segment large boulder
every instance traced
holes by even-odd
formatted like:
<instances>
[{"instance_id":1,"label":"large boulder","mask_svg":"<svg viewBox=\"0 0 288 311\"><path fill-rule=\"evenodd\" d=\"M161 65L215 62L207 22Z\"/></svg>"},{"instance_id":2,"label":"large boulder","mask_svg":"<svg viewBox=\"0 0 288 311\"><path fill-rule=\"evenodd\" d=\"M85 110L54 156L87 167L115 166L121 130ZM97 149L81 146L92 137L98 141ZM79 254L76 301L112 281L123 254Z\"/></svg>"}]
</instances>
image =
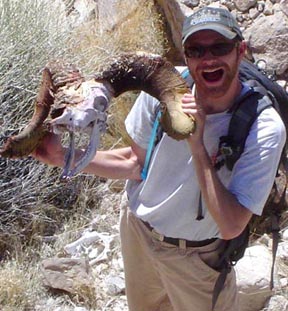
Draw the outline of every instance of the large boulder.
<instances>
[{"instance_id":1,"label":"large boulder","mask_svg":"<svg viewBox=\"0 0 288 311\"><path fill-rule=\"evenodd\" d=\"M236 264L235 268L237 280L237 284L239 291L239 296L241 308L239 309L242 311L257 311L261 310L264 306L267 300L273 293L270 289L270 277L272 260L272 256L268 248L264 245L256 245L248 248L247 249L243 258Z\"/></svg>"},{"instance_id":2,"label":"large boulder","mask_svg":"<svg viewBox=\"0 0 288 311\"><path fill-rule=\"evenodd\" d=\"M157 0L157 4L160 6L165 18L167 21L167 34L171 41L171 51L174 51L167 57L176 64L184 62L182 53L181 32L183 22L185 17L193 13L193 11L205 5L222 6L228 8L236 18L240 25L248 45L250 58L256 61L263 60L267 63L266 71L275 72L277 79L287 79L288 75L288 64L287 60L288 40L288 29L287 25L288 21L288 0L274 1L257 1L253 0L223 1L192 1L172 0L168 1L162 0Z\"/></svg>"},{"instance_id":3,"label":"large boulder","mask_svg":"<svg viewBox=\"0 0 288 311\"><path fill-rule=\"evenodd\" d=\"M248 42L249 47L255 60L255 61L264 60L267 64L267 70L269 71L274 70L277 76L283 78L287 78L288 68L287 56L288 44L288 29L287 25L288 21L287 15L278 7L278 10L272 15L268 16L260 15L244 33L245 38Z\"/></svg>"},{"instance_id":4,"label":"large boulder","mask_svg":"<svg viewBox=\"0 0 288 311\"><path fill-rule=\"evenodd\" d=\"M161 0L157 0L157 3L160 7L164 15L167 22L167 26L166 33L170 42L170 52L167 56L172 63L180 65L183 64L182 44L181 40L182 26L184 20L186 16L190 15L192 12L191 8L190 8L181 1L173 0L169 1Z\"/></svg>"},{"instance_id":5,"label":"large boulder","mask_svg":"<svg viewBox=\"0 0 288 311\"><path fill-rule=\"evenodd\" d=\"M65 291L69 293L75 294L80 290L84 288L93 288L93 280L90 266L88 261L83 258L60 258L56 257L43 260L41 266L41 270L43 278L43 282L46 287L56 290Z\"/></svg>"}]
</instances>

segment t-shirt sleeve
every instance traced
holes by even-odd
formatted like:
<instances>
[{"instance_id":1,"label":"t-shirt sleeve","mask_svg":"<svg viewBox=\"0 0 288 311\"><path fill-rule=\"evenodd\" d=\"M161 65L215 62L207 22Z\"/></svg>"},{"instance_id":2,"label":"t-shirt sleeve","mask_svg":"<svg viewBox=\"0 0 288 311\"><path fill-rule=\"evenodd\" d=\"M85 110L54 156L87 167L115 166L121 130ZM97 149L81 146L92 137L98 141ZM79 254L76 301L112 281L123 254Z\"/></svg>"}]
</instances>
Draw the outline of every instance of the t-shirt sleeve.
<instances>
[{"instance_id":1,"label":"t-shirt sleeve","mask_svg":"<svg viewBox=\"0 0 288 311\"><path fill-rule=\"evenodd\" d=\"M134 104L125 121L125 124L127 132L134 142L144 149L147 149L149 142L150 136L152 132L153 125L155 121L158 109L160 104L157 99L144 92L141 92Z\"/></svg>"},{"instance_id":2,"label":"t-shirt sleeve","mask_svg":"<svg viewBox=\"0 0 288 311\"><path fill-rule=\"evenodd\" d=\"M235 164L232 173L231 179L228 188L237 198L240 203L257 215L261 215L263 208L272 188L281 155L286 139L286 132L285 127L280 117L274 108L268 108L263 111L254 123L246 140L244 151L239 159Z\"/></svg>"}]
</instances>

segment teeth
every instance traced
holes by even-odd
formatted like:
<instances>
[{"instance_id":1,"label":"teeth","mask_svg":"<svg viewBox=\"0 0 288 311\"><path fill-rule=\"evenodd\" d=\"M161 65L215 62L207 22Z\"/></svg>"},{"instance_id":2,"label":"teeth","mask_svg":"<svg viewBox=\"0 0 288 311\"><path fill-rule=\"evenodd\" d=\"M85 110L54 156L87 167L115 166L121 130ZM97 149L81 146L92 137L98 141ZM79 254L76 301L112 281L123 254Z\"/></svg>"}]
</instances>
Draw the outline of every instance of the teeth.
<instances>
[{"instance_id":1,"label":"teeth","mask_svg":"<svg viewBox=\"0 0 288 311\"><path fill-rule=\"evenodd\" d=\"M221 69L221 68L217 69L208 69L202 71L205 73L207 73L214 72Z\"/></svg>"}]
</instances>

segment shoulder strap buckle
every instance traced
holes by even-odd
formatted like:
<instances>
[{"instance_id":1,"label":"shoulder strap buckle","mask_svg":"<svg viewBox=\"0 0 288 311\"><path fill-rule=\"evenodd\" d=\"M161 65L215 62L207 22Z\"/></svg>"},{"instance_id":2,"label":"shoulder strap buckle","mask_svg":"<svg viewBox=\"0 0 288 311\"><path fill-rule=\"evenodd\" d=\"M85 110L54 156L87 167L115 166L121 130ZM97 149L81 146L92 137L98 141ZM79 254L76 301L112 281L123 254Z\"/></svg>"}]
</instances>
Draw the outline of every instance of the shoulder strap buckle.
<instances>
[{"instance_id":1,"label":"shoulder strap buckle","mask_svg":"<svg viewBox=\"0 0 288 311\"><path fill-rule=\"evenodd\" d=\"M219 149L221 154L224 156L231 156L233 153L233 151L232 147L223 143L220 147Z\"/></svg>"}]
</instances>

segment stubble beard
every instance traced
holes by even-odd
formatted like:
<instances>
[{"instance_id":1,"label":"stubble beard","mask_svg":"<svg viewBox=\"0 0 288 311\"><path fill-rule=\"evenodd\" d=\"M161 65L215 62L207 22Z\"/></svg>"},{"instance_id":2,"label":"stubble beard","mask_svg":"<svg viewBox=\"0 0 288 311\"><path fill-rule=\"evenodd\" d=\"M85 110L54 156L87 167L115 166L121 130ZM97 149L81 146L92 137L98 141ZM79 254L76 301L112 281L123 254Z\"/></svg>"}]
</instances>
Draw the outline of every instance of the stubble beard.
<instances>
[{"instance_id":1,"label":"stubble beard","mask_svg":"<svg viewBox=\"0 0 288 311\"><path fill-rule=\"evenodd\" d=\"M227 64L223 63L220 64L218 63L208 67L202 68L204 67L196 69L196 72L195 77L193 77L195 83L197 87L197 95L203 98L219 98L224 96L229 90L235 78L238 78L238 56L237 59L233 65L229 66ZM224 79L221 85L215 86L210 86L206 84L201 72L204 69L211 69L219 67L220 65L224 70Z\"/></svg>"}]
</instances>

